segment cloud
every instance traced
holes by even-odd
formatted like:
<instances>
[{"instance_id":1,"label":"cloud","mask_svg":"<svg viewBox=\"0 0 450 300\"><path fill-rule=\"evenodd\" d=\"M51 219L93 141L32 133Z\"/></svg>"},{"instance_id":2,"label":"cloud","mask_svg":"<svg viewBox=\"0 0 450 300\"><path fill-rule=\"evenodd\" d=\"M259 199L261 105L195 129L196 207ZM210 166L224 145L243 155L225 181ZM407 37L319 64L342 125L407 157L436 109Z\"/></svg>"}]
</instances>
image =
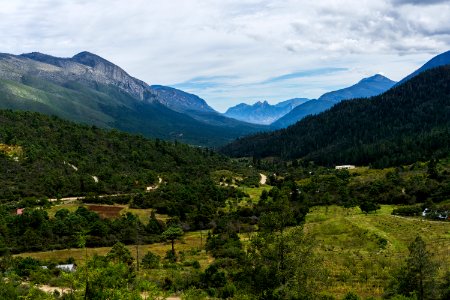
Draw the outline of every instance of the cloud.
<instances>
[{"instance_id":1,"label":"cloud","mask_svg":"<svg viewBox=\"0 0 450 300\"><path fill-rule=\"evenodd\" d=\"M275 82L288 80L298 78L310 77L329 74L340 72L348 70L347 68L319 68L321 69L316 69L301 71L291 73L271 78L263 82L264 83L271 83Z\"/></svg>"},{"instance_id":2,"label":"cloud","mask_svg":"<svg viewBox=\"0 0 450 300\"><path fill-rule=\"evenodd\" d=\"M399 4L401 5L405 4L420 5L430 5L444 3L448 3L448 0L395 0L391 1L395 4Z\"/></svg>"},{"instance_id":3,"label":"cloud","mask_svg":"<svg viewBox=\"0 0 450 300\"><path fill-rule=\"evenodd\" d=\"M223 110L236 102L266 99L272 102L295 97L317 97L333 88L347 86L381 70L396 81L411 72L437 53L450 49L450 5L449 1L363 0L323 0L319 1L299 0L229 0L225 1L195 0L135 0L131 1L111 0L16 0L3 2L0 12L0 37L2 44L0 52L19 53L37 51L58 56L68 57L85 50L95 53L121 66L130 74L151 84L171 85L198 94L214 107ZM344 66L348 69L334 72L332 68Z\"/></svg>"}]
</instances>

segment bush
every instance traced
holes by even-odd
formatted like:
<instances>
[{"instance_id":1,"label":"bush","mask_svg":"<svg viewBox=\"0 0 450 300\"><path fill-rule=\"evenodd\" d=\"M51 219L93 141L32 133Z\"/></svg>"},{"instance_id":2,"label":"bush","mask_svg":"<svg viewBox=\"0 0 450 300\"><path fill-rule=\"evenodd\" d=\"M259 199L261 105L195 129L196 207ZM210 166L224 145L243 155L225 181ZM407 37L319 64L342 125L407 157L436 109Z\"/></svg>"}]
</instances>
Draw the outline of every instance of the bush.
<instances>
[{"instance_id":1,"label":"bush","mask_svg":"<svg viewBox=\"0 0 450 300\"><path fill-rule=\"evenodd\" d=\"M147 269L154 269L159 267L160 263L160 256L157 255L149 251L148 251L146 255L142 258L142 266Z\"/></svg>"},{"instance_id":2,"label":"bush","mask_svg":"<svg viewBox=\"0 0 450 300\"><path fill-rule=\"evenodd\" d=\"M177 257L174 251L170 250L169 249L166 253L165 258L167 260L170 262L175 263L177 261Z\"/></svg>"},{"instance_id":3,"label":"bush","mask_svg":"<svg viewBox=\"0 0 450 300\"><path fill-rule=\"evenodd\" d=\"M199 262L196 260L192 263L192 267L195 269L200 269L200 267L201 267Z\"/></svg>"},{"instance_id":4,"label":"bush","mask_svg":"<svg viewBox=\"0 0 450 300\"><path fill-rule=\"evenodd\" d=\"M397 208L393 210L392 215L407 216L420 216L422 213L422 207L418 205L414 205L410 206L404 206Z\"/></svg>"},{"instance_id":5,"label":"bush","mask_svg":"<svg viewBox=\"0 0 450 300\"><path fill-rule=\"evenodd\" d=\"M344 297L343 300L360 300L360 297L356 294L352 292L348 292Z\"/></svg>"}]
</instances>

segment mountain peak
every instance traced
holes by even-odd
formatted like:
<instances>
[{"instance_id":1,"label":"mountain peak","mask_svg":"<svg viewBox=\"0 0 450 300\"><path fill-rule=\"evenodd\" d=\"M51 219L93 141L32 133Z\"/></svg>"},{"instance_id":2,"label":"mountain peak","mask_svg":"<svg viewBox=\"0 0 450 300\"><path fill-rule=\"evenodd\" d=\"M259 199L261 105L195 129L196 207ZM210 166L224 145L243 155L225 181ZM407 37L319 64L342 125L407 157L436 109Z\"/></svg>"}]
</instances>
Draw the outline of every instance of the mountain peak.
<instances>
[{"instance_id":1,"label":"mountain peak","mask_svg":"<svg viewBox=\"0 0 450 300\"><path fill-rule=\"evenodd\" d=\"M97 55L87 51L83 51L73 56L72 59L74 61L87 66L94 67L100 64L103 64L115 66L114 64L101 57Z\"/></svg>"},{"instance_id":2,"label":"mountain peak","mask_svg":"<svg viewBox=\"0 0 450 300\"><path fill-rule=\"evenodd\" d=\"M258 101L253 105L256 106L270 106L270 104L265 100L263 101Z\"/></svg>"},{"instance_id":3,"label":"mountain peak","mask_svg":"<svg viewBox=\"0 0 450 300\"><path fill-rule=\"evenodd\" d=\"M334 91L326 93L318 99L321 100L331 101L336 103L345 100L357 98L365 98L378 95L386 91L397 83L380 74L377 74L370 77L362 79L357 83L349 87Z\"/></svg>"},{"instance_id":4,"label":"mountain peak","mask_svg":"<svg viewBox=\"0 0 450 300\"><path fill-rule=\"evenodd\" d=\"M385 82L394 84L395 82L388 78L380 74L376 74L370 77L364 78L363 79L358 82L360 83L368 83L381 82Z\"/></svg>"}]
</instances>

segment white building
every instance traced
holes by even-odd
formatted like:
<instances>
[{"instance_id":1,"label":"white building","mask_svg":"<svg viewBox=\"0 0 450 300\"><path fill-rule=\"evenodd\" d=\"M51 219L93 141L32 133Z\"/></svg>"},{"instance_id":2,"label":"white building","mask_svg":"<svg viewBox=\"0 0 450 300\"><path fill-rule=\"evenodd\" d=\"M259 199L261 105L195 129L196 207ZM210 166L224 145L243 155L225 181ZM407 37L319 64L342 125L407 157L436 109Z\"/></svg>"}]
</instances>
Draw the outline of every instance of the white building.
<instances>
[{"instance_id":1,"label":"white building","mask_svg":"<svg viewBox=\"0 0 450 300\"><path fill-rule=\"evenodd\" d=\"M347 169L347 170L349 169L353 169L357 168L353 165L343 165L339 166L336 166L335 168L336 170Z\"/></svg>"}]
</instances>

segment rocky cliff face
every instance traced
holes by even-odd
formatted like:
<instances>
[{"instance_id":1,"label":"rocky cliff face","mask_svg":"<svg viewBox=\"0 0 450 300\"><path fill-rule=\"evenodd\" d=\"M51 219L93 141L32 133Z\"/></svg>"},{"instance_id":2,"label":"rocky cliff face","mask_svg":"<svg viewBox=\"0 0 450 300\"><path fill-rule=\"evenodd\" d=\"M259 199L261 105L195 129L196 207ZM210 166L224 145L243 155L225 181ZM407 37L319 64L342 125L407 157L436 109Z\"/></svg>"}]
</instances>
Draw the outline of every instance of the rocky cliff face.
<instances>
[{"instance_id":1,"label":"rocky cliff face","mask_svg":"<svg viewBox=\"0 0 450 300\"><path fill-rule=\"evenodd\" d=\"M148 94L152 94L151 91L146 83L131 76L119 67L108 61L94 54L87 52L82 52L72 57L72 60L76 62L91 68L89 71L91 71L89 75L91 75L93 80L98 81L104 81L103 84L113 84L141 100L149 100Z\"/></svg>"},{"instance_id":2,"label":"rocky cliff face","mask_svg":"<svg viewBox=\"0 0 450 300\"><path fill-rule=\"evenodd\" d=\"M150 86L152 93L156 95L159 102L164 105L176 111L181 112L202 112L215 113L217 112L207 104L205 100L193 94L187 93L183 91L170 87L157 85Z\"/></svg>"},{"instance_id":3,"label":"rocky cliff face","mask_svg":"<svg viewBox=\"0 0 450 300\"><path fill-rule=\"evenodd\" d=\"M61 83L68 81L76 81L91 84L95 82L100 84L111 85L115 86L129 94L135 98L141 100L153 101L153 94L146 83L131 76L119 67L108 61L94 54L87 52L82 52L70 58L60 58L36 52L27 54L23 54L19 56L9 55L0 58L0 73L10 69L14 70L14 74L10 76L12 80L18 80L22 76L26 75L35 76L56 82ZM9 63L10 67L7 67ZM0 77L5 78L5 76Z\"/></svg>"}]
</instances>

